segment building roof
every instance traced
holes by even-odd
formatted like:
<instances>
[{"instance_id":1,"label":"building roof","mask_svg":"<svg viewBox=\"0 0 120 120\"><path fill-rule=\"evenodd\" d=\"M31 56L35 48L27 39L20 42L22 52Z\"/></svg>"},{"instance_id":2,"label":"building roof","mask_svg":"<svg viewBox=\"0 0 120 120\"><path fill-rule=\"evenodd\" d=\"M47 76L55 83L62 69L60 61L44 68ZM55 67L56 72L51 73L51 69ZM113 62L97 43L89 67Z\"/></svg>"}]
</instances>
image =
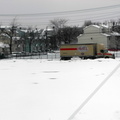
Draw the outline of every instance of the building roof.
<instances>
[{"instance_id":1,"label":"building roof","mask_svg":"<svg viewBox=\"0 0 120 120\"><path fill-rule=\"evenodd\" d=\"M110 35L105 33L104 33L100 33L105 36L107 37L112 35Z\"/></svg>"},{"instance_id":2,"label":"building roof","mask_svg":"<svg viewBox=\"0 0 120 120\"><path fill-rule=\"evenodd\" d=\"M9 45L7 44L2 43L4 42L0 42L0 47L2 48L9 47Z\"/></svg>"},{"instance_id":3,"label":"building roof","mask_svg":"<svg viewBox=\"0 0 120 120\"><path fill-rule=\"evenodd\" d=\"M111 35L114 36L120 36L120 33L116 32L112 32Z\"/></svg>"},{"instance_id":4,"label":"building roof","mask_svg":"<svg viewBox=\"0 0 120 120\"><path fill-rule=\"evenodd\" d=\"M87 29L88 27L92 27L91 26L99 29L103 28L108 29L110 28L109 25L102 24L100 25L91 25L86 27L85 29ZM101 33L102 35L107 36L120 36L120 33L116 32L110 32L109 30L109 33ZM80 34L80 36L81 36L81 35Z\"/></svg>"},{"instance_id":5,"label":"building roof","mask_svg":"<svg viewBox=\"0 0 120 120\"><path fill-rule=\"evenodd\" d=\"M96 25L90 25L97 28L100 28L100 26Z\"/></svg>"}]
</instances>

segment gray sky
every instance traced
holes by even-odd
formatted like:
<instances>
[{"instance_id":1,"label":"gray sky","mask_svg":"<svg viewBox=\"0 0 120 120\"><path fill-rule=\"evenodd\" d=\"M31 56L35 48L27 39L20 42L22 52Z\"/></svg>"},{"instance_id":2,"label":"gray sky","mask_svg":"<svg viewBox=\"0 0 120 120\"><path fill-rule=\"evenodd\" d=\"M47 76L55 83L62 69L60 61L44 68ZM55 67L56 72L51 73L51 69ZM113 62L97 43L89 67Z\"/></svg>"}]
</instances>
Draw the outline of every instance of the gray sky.
<instances>
[{"instance_id":1,"label":"gray sky","mask_svg":"<svg viewBox=\"0 0 120 120\"><path fill-rule=\"evenodd\" d=\"M120 4L120 0L0 0L0 11L1 15L2 13L4 14L15 13L19 14L20 13L41 13L50 12L63 11L67 11L76 10L92 8L96 7L107 6L113 5Z\"/></svg>"},{"instance_id":2,"label":"gray sky","mask_svg":"<svg viewBox=\"0 0 120 120\"><path fill-rule=\"evenodd\" d=\"M120 4L120 0L0 0L0 15L3 14L26 14L43 13L60 12L64 11L68 11L81 10L95 8L107 6L110 6ZM63 16L59 16L59 13L58 16L52 15L52 17L50 13L50 15L43 16L39 15L26 17L20 17L16 15L18 17L18 21L22 23L21 24L30 23L35 25L35 22L37 27L38 23L40 21L39 25L40 24L47 24L46 19L49 20L56 18L61 18L61 17L66 19L66 17L64 16L68 15L67 13ZM1 20L0 18L2 24L5 24L5 21L7 22L6 23L12 19L14 15L12 16L11 16L3 17L5 16L0 16ZM73 18L73 14L69 14L68 20L72 18ZM80 18L75 18L75 13L74 14L74 21ZM104 11L100 14L102 14L106 11ZM80 16L80 13L79 15L77 14L76 16ZM35 19L40 20L38 21L34 21L37 20ZM111 10L111 12L113 11L115 10ZM92 10L91 14L93 12ZM79 23L80 22L76 23L79 24ZM8 18L8 21L6 21L7 20Z\"/></svg>"}]
</instances>

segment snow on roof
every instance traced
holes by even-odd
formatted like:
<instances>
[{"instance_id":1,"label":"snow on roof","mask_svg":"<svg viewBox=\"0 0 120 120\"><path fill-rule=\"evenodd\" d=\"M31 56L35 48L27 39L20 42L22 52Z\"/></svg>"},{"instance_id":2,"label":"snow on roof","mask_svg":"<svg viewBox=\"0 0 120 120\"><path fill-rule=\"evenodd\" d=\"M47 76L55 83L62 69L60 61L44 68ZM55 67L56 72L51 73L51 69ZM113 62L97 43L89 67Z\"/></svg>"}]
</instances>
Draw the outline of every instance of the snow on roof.
<instances>
[{"instance_id":1,"label":"snow on roof","mask_svg":"<svg viewBox=\"0 0 120 120\"><path fill-rule=\"evenodd\" d=\"M100 33L103 35L107 37L111 35L104 33Z\"/></svg>"},{"instance_id":2,"label":"snow on roof","mask_svg":"<svg viewBox=\"0 0 120 120\"><path fill-rule=\"evenodd\" d=\"M109 28L109 26L104 24L102 24L101 27L108 28Z\"/></svg>"},{"instance_id":3,"label":"snow on roof","mask_svg":"<svg viewBox=\"0 0 120 120\"><path fill-rule=\"evenodd\" d=\"M101 28L101 27L105 28L109 28L109 25L102 24L98 25L89 25L97 28ZM86 28L88 27L90 26L86 26Z\"/></svg>"},{"instance_id":4,"label":"snow on roof","mask_svg":"<svg viewBox=\"0 0 120 120\"><path fill-rule=\"evenodd\" d=\"M2 26L4 25L0 26L0 28L11 28L11 26Z\"/></svg>"},{"instance_id":5,"label":"snow on roof","mask_svg":"<svg viewBox=\"0 0 120 120\"><path fill-rule=\"evenodd\" d=\"M2 43L4 42L0 42L0 47L2 48L9 47L9 45L7 44Z\"/></svg>"},{"instance_id":6,"label":"snow on roof","mask_svg":"<svg viewBox=\"0 0 120 120\"><path fill-rule=\"evenodd\" d=\"M100 26L96 25L91 25L97 28L100 28Z\"/></svg>"},{"instance_id":7,"label":"snow on roof","mask_svg":"<svg viewBox=\"0 0 120 120\"><path fill-rule=\"evenodd\" d=\"M20 40L20 37L13 37L13 40Z\"/></svg>"},{"instance_id":8,"label":"snow on roof","mask_svg":"<svg viewBox=\"0 0 120 120\"><path fill-rule=\"evenodd\" d=\"M7 34L3 33L1 33L0 36L8 37L9 39L9 36Z\"/></svg>"},{"instance_id":9,"label":"snow on roof","mask_svg":"<svg viewBox=\"0 0 120 120\"><path fill-rule=\"evenodd\" d=\"M101 28L97 25L91 25L87 26L83 29L86 29L92 26L92 27Z\"/></svg>"},{"instance_id":10,"label":"snow on roof","mask_svg":"<svg viewBox=\"0 0 120 120\"><path fill-rule=\"evenodd\" d=\"M112 32L111 35L114 36L120 36L120 33L116 32Z\"/></svg>"}]
</instances>

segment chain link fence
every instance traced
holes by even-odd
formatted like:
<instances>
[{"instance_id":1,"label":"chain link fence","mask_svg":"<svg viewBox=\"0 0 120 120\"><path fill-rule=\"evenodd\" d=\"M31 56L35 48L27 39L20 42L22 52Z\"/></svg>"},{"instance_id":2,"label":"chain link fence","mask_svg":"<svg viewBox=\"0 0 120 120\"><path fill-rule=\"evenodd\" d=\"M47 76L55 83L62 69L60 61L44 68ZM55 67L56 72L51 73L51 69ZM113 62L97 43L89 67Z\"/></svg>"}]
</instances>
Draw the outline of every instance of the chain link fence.
<instances>
[{"instance_id":1,"label":"chain link fence","mask_svg":"<svg viewBox=\"0 0 120 120\"><path fill-rule=\"evenodd\" d=\"M41 53L31 53L23 54L21 53L17 54L19 53L15 54L11 54L13 55L9 58L20 59L46 59L51 60L56 59L60 59L60 52L58 51L56 51L52 53L45 53L47 52Z\"/></svg>"},{"instance_id":2,"label":"chain link fence","mask_svg":"<svg viewBox=\"0 0 120 120\"><path fill-rule=\"evenodd\" d=\"M60 51L56 51L54 52L48 53L50 52L46 53L48 52L40 53L23 53L25 54L21 53L15 53L8 57L10 59L43 59L54 60L55 59L60 60ZM109 53L111 53L115 55L115 58L120 58L120 51L109 51Z\"/></svg>"}]
</instances>

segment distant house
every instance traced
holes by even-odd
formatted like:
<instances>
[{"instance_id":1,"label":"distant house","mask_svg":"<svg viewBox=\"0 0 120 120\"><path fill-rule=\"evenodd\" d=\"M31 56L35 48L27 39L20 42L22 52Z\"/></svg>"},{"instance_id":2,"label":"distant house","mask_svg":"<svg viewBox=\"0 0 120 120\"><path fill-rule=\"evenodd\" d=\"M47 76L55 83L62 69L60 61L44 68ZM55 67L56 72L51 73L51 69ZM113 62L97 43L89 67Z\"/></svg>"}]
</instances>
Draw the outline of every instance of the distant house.
<instances>
[{"instance_id":1,"label":"distant house","mask_svg":"<svg viewBox=\"0 0 120 120\"><path fill-rule=\"evenodd\" d=\"M3 52L9 52L7 50L9 49L9 45L2 42L0 42L0 53Z\"/></svg>"},{"instance_id":2,"label":"distant house","mask_svg":"<svg viewBox=\"0 0 120 120\"><path fill-rule=\"evenodd\" d=\"M110 39L109 37L110 42L109 47L110 50L120 50L120 33L115 32L111 32L113 33L110 33Z\"/></svg>"},{"instance_id":3,"label":"distant house","mask_svg":"<svg viewBox=\"0 0 120 120\"><path fill-rule=\"evenodd\" d=\"M4 33L1 33L0 36L0 42L4 43L5 44L9 44L10 43L9 39L10 39L8 35Z\"/></svg>"},{"instance_id":4,"label":"distant house","mask_svg":"<svg viewBox=\"0 0 120 120\"><path fill-rule=\"evenodd\" d=\"M38 32L40 31L36 30L29 30L25 28L21 28L23 29L18 29L15 37L13 37L13 41L14 45L13 47L13 51L18 52L31 52L29 53L34 52L38 52L40 50L40 46L39 33Z\"/></svg>"},{"instance_id":5,"label":"distant house","mask_svg":"<svg viewBox=\"0 0 120 120\"><path fill-rule=\"evenodd\" d=\"M84 28L84 34L83 34L79 36L78 37L78 43L97 43L104 44L107 49L111 49L116 48L115 39L119 39L120 35L120 34L116 34L112 32L111 32L109 27L105 25L97 26L99 25L89 25L91 26L86 26L88 27Z\"/></svg>"},{"instance_id":6,"label":"distant house","mask_svg":"<svg viewBox=\"0 0 120 120\"><path fill-rule=\"evenodd\" d=\"M44 41L44 45L43 47L42 45L43 49L48 50L55 49L56 48L56 44L55 35L56 34L54 28L46 28L45 30L44 28L41 34L42 41L43 39Z\"/></svg>"},{"instance_id":7,"label":"distant house","mask_svg":"<svg viewBox=\"0 0 120 120\"><path fill-rule=\"evenodd\" d=\"M0 55L3 51L5 54L9 54L9 36L5 35L7 34L1 33L0 36Z\"/></svg>"}]
</instances>

